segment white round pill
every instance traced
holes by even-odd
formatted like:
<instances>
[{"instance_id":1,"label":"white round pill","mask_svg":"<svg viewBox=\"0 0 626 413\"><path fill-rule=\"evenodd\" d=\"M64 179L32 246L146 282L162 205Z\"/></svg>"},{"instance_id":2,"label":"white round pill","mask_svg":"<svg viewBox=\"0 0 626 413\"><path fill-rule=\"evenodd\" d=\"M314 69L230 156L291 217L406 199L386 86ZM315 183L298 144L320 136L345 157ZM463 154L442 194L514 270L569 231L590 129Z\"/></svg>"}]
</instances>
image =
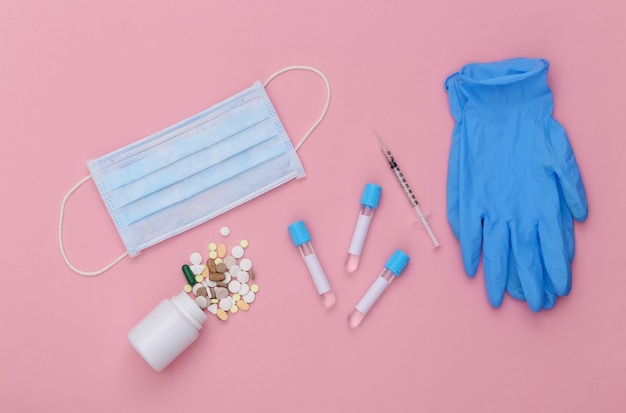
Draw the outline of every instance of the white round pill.
<instances>
[{"instance_id":1,"label":"white round pill","mask_svg":"<svg viewBox=\"0 0 626 413\"><path fill-rule=\"evenodd\" d=\"M230 256L226 256L223 260L223 262L226 266L228 270L229 269L237 263L237 259L235 257L228 255Z\"/></svg>"},{"instance_id":2,"label":"white round pill","mask_svg":"<svg viewBox=\"0 0 626 413\"><path fill-rule=\"evenodd\" d=\"M241 287L239 293L242 296L246 294L250 291L250 286L249 288L248 284L241 284Z\"/></svg>"},{"instance_id":3,"label":"white round pill","mask_svg":"<svg viewBox=\"0 0 626 413\"><path fill-rule=\"evenodd\" d=\"M243 301L247 302L245 303L250 303L254 302L255 298L255 293L251 291L249 291L249 292L242 296Z\"/></svg>"},{"instance_id":4,"label":"white round pill","mask_svg":"<svg viewBox=\"0 0 626 413\"><path fill-rule=\"evenodd\" d=\"M217 283L207 278L204 282L206 287L216 287Z\"/></svg>"},{"instance_id":5,"label":"white round pill","mask_svg":"<svg viewBox=\"0 0 626 413\"><path fill-rule=\"evenodd\" d=\"M223 310L228 311L233 305L233 300L229 297L227 297L219 301L219 307Z\"/></svg>"},{"instance_id":6,"label":"white round pill","mask_svg":"<svg viewBox=\"0 0 626 413\"><path fill-rule=\"evenodd\" d=\"M233 247L231 251L233 257L238 258L242 258L244 254L244 250L241 246L237 245Z\"/></svg>"},{"instance_id":7,"label":"white round pill","mask_svg":"<svg viewBox=\"0 0 626 413\"><path fill-rule=\"evenodd\" d=\"M252 262L250 259L246 258L245 258L241 260L240 265L241 269L245 271L249 271L252 267Z\"/></svg>"},{"instance_id":8,"label":"white round pill","mask_svg":"<svg viewBox=\"0 0 626 413\"><path fill-rule=\"evenodd\" d=\"M249 273L246 271L241 271L236 274L237 279L240 283L244 284L248 282L250 278Z\"/></svg>"},{"instance_id":9,"label":"white round pill","mask_svg":"<svg viewBox=\"0 0 626 413\"><path fill-rule=\"evenodd\" d=\"M191 254L189 259L191 264L193 265L197 265L201 264L203 259L201 254L197 252L195 252Z\"/></svg>"},{"instance_id":10,"label":"white round pill","mask_svg":"<svg viewBox=\"0 0 626 413\"><path fill-rule=\"evenodd\" d=\"M235 264L229 268L229 272L233 274L237 274L240 270L241 272L241 267L239 265Z\"/></svg>"},{"instance_id":11,"label":"white round pill","mask_svg":"<svg viewBox=\"0 0 626 413\"><path fill-rule=\"evenodd\" d=\"M217 313L218 305L216 304L212 304L208 306L207 309L210 313L215 314Z\"/></svg>"},{"instance_id":12,"label":"white round pill","mask_svg":"<svg viewBox=\"0 0 626 413\"><path fill-rule=\"evenodd\" d=\"M195 299L196 304L201 308L206 308L208 304L208 300L203 296L197 296Z\"/></svg>"},{"instance_id":13,"label":"white round pill","mask_svg":"<svg viewBox=\"0 0 626 413\"><path fill-rule=\"evenodd\" d=\"M230 228L227 226L222 226L220 230L220 234L225 237L229 235L230 233Z\"/></svg>"},{"instance_id":14,"label":"white round pill","mask_svg":"<svg viewBox=\"0 0 626 413\"><path fill-rule=\"evenodd\" d=\"M228 285L228 289L233 293L237 293L239 292L241 288L241 284L240 282L236 280L232 280Z\"/></svg>"},{"instance_id":15,"label":"white round pill","mask_svg":"<svg viewBox=\"0 0 626 413\"><path fill-rule=\"evenodd\" d=\"M228 272L224 272L225 277L226 278L222 281L227 284L232 280L232 276L231 276L230 272L226 271Z\"/></svg>"}]
</instances>

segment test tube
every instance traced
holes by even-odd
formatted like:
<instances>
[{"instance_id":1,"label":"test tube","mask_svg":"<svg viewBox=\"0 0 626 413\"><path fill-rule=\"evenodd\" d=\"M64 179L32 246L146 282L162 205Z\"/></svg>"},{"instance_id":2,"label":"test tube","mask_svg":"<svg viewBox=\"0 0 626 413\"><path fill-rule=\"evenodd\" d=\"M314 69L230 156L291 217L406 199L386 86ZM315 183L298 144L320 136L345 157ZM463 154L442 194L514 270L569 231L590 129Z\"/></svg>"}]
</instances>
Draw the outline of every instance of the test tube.
<instances>
[{"instance_id":1,"label":"test tube","mask_svg":"<svg viewBox=\"0 0 626 413\"><path fill-rule=\"evenodd\" d=\"M336 299L322 267L316 255L311 242L311 237L303 221L298 221L288 226L290 235L295 246L299 248L315 286L321 298L322 304L327 308L332 307L335 303Z\"/></svg>"},{"instance_id":2,"label":"test tube","mask_svg":"<svg viewBox=\"0 0 626 413\"><path fill-rule=\"evenodd\" d=\"M348 323L350 327L355 328L359 325L376 302L394 278L400 275L408 263L410 258L407 254L400 250L396 250L387 261L382 271L355 307L348 319Z\"/></svg>"},{"instance_id":3,"label":"test tube","mask_svg":"<svg viewBox=\"0 0 626 413\"><path fill-rule=\"evenodd\" d=\"M361 254L374 211L378 207L381 191L381 187L375 184L367 183L363 191L360 203L361 208L353 234L349 248L346 263L346 272L353 272L357 269L360 259Z\"/></svg>"}]
</instances>

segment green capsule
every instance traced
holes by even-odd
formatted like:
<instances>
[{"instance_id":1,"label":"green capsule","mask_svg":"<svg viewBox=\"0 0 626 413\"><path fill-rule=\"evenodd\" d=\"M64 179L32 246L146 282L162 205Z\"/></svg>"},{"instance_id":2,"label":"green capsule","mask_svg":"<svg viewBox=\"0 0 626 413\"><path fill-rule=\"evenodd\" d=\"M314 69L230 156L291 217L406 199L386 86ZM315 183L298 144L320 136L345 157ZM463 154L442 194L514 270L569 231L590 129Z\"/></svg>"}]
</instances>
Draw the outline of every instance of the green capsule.
<instances>
[{"instance_id":1,"label":"green capsule","mask_svg":"<svg viewBox=\"0 0 626 413\"><path fill-rule=\"evenodd\" d=\"M182 270L185 277L188 283L188 284L192 286L196 284L196 281L194 273L192 271L189 266L185 264L185 265L182 266Z\"/></svg>"}]
</instances>

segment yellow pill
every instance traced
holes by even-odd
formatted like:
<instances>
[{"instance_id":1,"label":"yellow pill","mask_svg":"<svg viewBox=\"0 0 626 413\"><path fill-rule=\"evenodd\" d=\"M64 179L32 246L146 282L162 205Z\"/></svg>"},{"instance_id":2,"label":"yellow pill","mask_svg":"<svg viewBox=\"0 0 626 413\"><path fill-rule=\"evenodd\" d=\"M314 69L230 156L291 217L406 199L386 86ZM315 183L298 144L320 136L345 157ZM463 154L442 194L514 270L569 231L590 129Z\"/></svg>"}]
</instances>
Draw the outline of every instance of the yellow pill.
<instances>
[{"instance_id":1,"label":"yellow pill","mask_svg":"<svg viewBox=\"0 0 626 413\"><path fill-rule=\"evenodd\" d=\"M201 283L204 279L204 277L200 274L201 275L197 275L196 274L195 279L197 283Z\"/></svg>"},{"instance_id":2,"label":"yellow pill","mask_svg":"<svg viewBox=\"0 0 626 413\"><path fill-rule=\"evenodd\" d=\"M214 243L210 243L209 246L209 250L211 251L215 251L217 249L217 245Z\"/></svg>"},{"instance_id":3,"label":"yellow pill","mask_svg":"<svg viewBox=\"0 0 626 413\"><path fill-rule=\"evenodd\" d=\"M236 303L237 307L243 311L247 311L249 308L249 304L242 300L238 300Z\"/></svg>"},{"instance_id":4,"label":"yellow pill","mask_svg":"<svg viewBox=\"0 0 626 413\"><path fill-rule=\"evenodd\" d=\"M209 257L212 259L216 259L217 257L218 256L216 251L210 251L209 253Z\"/></svg>"},{"instance_id":5,"label":"yellow pill","mask_svg":"<svg viewBox=\"0 0 626 413\"><path fill-rule=\"evenodd\" d=\"M217 249L217 253L218 257L222 258L225 257L227 250L227 248L225 244L220 244Z\"/></svg>"},{"instance_id":6,"label":"yellow pill","mask_svg":"<svg viewBox=\"0 0 626 413\"><path fill-rule=\"evenodd\" d=\"M220 309L217 310L216 314L219 319L223 321L225 321L228 319L228 315L225 311L220 308Z\"/></svg>"},{"instance_id":7,"label":"yellow pill","mask_svg":"<svg viewBox=\"0 0 626 413\"><path fill-rule=\"evenodd\" d=\"M221 258L217 258L214 260L216 265L222 263L223 263L223 260Z\"/></svg>"},{"instance_id":8,"label":"yellow pill","mask_svg":"<svg viewBox=\"0 0 626 413\"><path fill-rule=\"evenodd\" d=\"M253 284L250 288L250 292L251 291L255 293L257 293L259 290L259 286L257 284Z\"/></svg>"},{"instance_id":9,"label":"yellow pill","mask_svg":"<svg viewBox=\"0 0 626 413\"><path fill-rule=\"evenodd\" d=\"M241 298L240 294L237 293L232 295L232 299L235 301L239 301Z\"/></svg>"},{"instance_id":10,"label":"yellow pill","mask_svg":"<svg viewBox=\"0 0 626 413\"><path fill-rule=\"evenodd\" d=\"M209 274L209 270L208 266L205 265L204 268L203 272L201 274L204 279L208 278Z\"/></svg>"},{"instance_id":11,"label":"yellow pill","mask_svg":"<svg viewBox=\"0 0 626 413\"><path fill-rule=\"evenodd\" d=\"M190 293L192 290L192 286L188 284L186 284L183 289L186 293Z\"/></svg>"},{"instance_id":12,"label":"yellow pill","mask_svg":"<svg viewBox=\"0 0 626 413\"><path fill-rule=\"evenodd\" d=\"M230 312L234 314L237 313L238 309L238 308L234 303L230 310Z\"/></svg>"},{"instance_id":13,"label":"yellow pill","mask_svg":"<svg viewBox=\"0 0 626 413\"><path fill-rule=\"evenodd\" d=\"M210 300L210 302L211 304L215 304L219 303L219 299L214 298Z\"/></svg>"},{"instance_id":14,"label":"yellow pill","mask_svg":"<svg viewBox=\"0 0 626 413\"><path fill-rule=\"evenodd\" d=\"M240 241L240 246L243 248L247 248L249 244L248 240L244 240L246 239Z\"/></svg>"}]
</instances>

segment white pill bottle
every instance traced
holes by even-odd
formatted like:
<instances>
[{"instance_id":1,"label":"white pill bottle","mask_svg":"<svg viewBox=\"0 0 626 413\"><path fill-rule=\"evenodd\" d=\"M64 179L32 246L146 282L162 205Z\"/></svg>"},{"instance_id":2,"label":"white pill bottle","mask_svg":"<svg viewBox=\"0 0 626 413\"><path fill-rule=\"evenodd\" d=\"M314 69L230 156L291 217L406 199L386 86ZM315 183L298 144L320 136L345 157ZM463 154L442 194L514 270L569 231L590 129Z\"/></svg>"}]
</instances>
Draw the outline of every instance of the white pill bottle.
<instances>
[{"instance_id":1,"label":"white pill bottle","mask_svg":"<svg viewBox=\"0 0 626 413\"><path fill-rule=\"evenodd\" d=\"M131 344L150 366L157 371L161 371L175 359L192 343L197 339L202 326L207 321L207 316L184 291L169 299L164 300L142 319L128 334L128 339Z\"/></svg>"}]
</instances>

